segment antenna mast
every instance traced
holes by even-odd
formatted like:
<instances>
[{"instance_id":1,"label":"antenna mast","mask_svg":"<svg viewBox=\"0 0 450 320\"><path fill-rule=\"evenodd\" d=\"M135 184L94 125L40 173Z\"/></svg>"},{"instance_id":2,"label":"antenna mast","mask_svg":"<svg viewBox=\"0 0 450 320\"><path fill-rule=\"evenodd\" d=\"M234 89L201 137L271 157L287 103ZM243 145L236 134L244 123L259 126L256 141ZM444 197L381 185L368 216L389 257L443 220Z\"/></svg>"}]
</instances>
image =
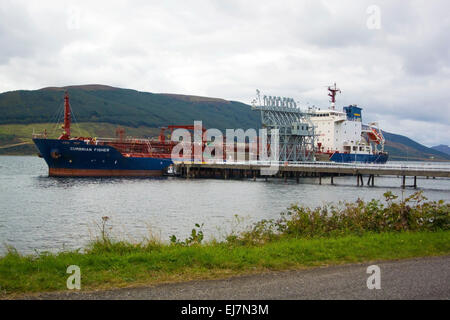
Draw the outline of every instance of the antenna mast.
<instances>
[{"instance_id":1,"label":"antenna mast","mask_svg":"<svg viewBox=\"0 0 450 320\"><path fill-rule=\"evenodd\" d=\"M58 138L61 140L69 140L70 138L70 133L71 117L71 113L69 100L69 96L67 91L65 91L64 102L65 100L64 106L65 110L64 111L64 123L62 127L63 131L62 135Z\"/></svg>"},{"instance_id":2,"label":"antenna mast","mask_svg":"<svg viewBox=\"0 0 450 320\"><path fill-rule=\"evenodd\" d=\"M329 92L331 92L327 95L331 97L331 109L334 110L335 110L335 106L336 98L337 93L341 93L341 90L336 87L336 83L334 83L334 87L329 86L328 89Z\"/></svg>"}]
</instances>

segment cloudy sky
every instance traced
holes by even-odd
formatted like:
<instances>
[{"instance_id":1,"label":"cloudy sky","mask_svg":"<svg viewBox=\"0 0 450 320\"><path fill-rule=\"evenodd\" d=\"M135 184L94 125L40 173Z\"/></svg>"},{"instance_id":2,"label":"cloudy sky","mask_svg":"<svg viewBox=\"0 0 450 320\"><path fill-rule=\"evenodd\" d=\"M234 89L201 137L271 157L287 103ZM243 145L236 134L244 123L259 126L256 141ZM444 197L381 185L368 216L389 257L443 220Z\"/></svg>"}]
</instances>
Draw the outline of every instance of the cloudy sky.
<instances>
[{"instance_id":1,"label":"cloudy sky","mask_svg":"<svg viewBox=\"0 0 450 320\"><path fill-rule=\"evenodd\" d=\"M426 145L450 144L450 4L448 0L399 1L332 0L252 1L248 0L170 1L18 1L0 0L0 92L21 89L37 89L48 86L96 83L135 89L142 91L180 93L224 98L250 103L258 87L263 94L293 97L303 105L328 106L326 86L336 82L342 90L337 106L356 104L364 107L364 122L378 121L384 130L406 135Z\"/></svg>"}]
</instances>

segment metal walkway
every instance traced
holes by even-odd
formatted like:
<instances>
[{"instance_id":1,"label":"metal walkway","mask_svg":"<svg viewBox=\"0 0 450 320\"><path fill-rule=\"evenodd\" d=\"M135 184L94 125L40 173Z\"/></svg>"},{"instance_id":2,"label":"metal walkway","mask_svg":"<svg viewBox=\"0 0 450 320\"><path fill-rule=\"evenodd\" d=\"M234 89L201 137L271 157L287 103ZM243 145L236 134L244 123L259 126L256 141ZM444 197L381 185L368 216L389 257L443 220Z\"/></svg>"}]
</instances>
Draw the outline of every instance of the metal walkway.
<instances>
[{"instance_id":1,"label":"metal walkway","mask_svg":"<svg viewBox=\"0 0 450 320\"><path fill-rule=\"evenodd\" d=\"M364 185L363 174L369 177L367 184L373 186L375 176L399 176L403 177L402 187L406 187L406 177L414 177L414 183L413 187L417 187L416 177L450 178L450 166L446 166L429 164L417 165L388 164L382 165L374 164L352 163L314 162L288 162L290 163L253 161L241 162L211 162L198 163L190 162L180 162L175 164L177 174L186 178L221 178L225 179L234 178L253 178L262 177L266 179L270 177L260 174L270 167L273 173L272 177L285 178L296 178L298 183L299 177L318 177L320 185L322 176L330 176L333 184L333 177L341 175L353 175L357 177L357 186Z\"/></svg>"}]
</instances>

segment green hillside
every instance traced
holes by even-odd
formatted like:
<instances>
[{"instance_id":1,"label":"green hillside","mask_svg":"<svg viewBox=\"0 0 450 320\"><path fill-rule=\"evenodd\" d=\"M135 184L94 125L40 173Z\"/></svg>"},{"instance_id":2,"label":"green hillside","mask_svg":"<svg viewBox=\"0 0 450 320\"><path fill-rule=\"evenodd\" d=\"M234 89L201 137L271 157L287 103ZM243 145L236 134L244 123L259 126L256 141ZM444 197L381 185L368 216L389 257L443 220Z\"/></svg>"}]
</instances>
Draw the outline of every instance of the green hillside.
<instances>
[{"instance_id":1,"label":"green hillside","mask_svg":"<svg viewBox=\"0 0 450 320\"><path fill-rule=\"evenodd\" d=\"M42 132L44 128L55 138L61 131L55 123L62 122L63 113L63 97L65 89L69 91L72 108L76 122L72 130L74 135L109 137L114 136L117 125L124 126L128 135L136 137L150 137L157 136L159 127L170 125L193 124L193 120L202 120L205 127L223 129L228 128L260 128L260 113L251 110L250 106L243 103L214 98L169 94L157 94L100 85L86 85L60 88L53 87L32 91L19 90L0 94L0 154L32 154L37 152L31 142L32 131ZM450 160L450 155L424 146L406 137L385 132L386 141L386 149L390 154L390 160Z\"/></svg>"},{"instance_id":2,"label":"green hillside","mask_svg":"<svg viewBox=\"0 0 450 320\"><path fill-rule=\"evenodd\" d=\"M387 132L383 132L386 140L385 149L389 154L391 159L401 160L406 161L442 160L450 160L450 155L448 155L432 148L429 148L418 143L407 137Z\"/></svg>"},{"instance_id":3,"label":"green hillside","mask_svg":"<svg viewBox=\"0 0 450 320\"><path fill-rule=\"evenodd\" d=\"M447 145L440 145L436 146L433 146L432 149L437 150L437 151L445 153L445 154L450 155L450 147Z\"/></svg>"},{"instance_id":4,"label":"green hillside","mask_svg":"<svg viewBox=\"0 0 450 320\"><path fill-rule=\"evenodd\" d=\"M238 127L245 128L256 128L259 124L259 116L243 103L219 99L189 96L165 94L157 94L97 85L67 87L70 95L71 103L75 118L79 122L102 122L118 124L133 127L145 126L154 128L169 125L191 123L195 120L203 120L205 127L212 127L221 129ZM0 94L0 124L22 124L54 122L62 109L64 88L45 88L40 90L30 91L19 90Z\"/></svg>"}]
</instances>

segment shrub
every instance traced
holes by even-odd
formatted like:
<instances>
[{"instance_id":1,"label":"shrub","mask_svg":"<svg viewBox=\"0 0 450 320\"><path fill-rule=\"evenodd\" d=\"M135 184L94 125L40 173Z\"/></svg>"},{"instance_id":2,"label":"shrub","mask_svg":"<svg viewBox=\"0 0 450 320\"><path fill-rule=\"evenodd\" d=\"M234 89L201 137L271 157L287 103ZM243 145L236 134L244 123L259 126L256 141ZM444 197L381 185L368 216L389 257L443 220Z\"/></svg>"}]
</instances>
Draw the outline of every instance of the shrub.
<instances>
[{"instance_id":1,"label":"shrub","mask_svg":"<svg viewBox=\"0 0 450 320\"><path fill-rule=\"evenodd\" d=\"M438 201L428 201L421 190L402 201L398 201L396 196L389 191L384 194L385 204L378 200L372 200L368 202L358 200L354 203L343 202L337 206L329 205L312 209L304 206L293 205L277 220L263 220L254 224L251 229L226 238L229 243L248 244L260 244L281 237L300 237L304 238L353 234L361 234L365 232L420 231L450 230L450 205L442 200Z\"/></svg>"}]
</instances>

